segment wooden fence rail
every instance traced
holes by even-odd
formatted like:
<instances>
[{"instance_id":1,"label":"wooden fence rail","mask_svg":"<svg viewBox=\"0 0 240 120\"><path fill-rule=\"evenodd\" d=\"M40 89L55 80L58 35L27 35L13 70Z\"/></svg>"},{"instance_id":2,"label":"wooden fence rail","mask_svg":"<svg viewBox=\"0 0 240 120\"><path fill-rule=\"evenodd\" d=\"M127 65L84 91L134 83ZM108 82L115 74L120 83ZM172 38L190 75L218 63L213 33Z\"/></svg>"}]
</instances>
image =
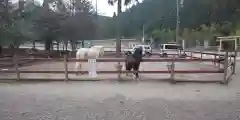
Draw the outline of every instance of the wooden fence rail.
<instances>
[{"instance_id":1,"label":"wooden fence rail","mask_svg":"<svg viewBox=\"0 0 240 120\"><path fill-rule=\"evenodd\" d=\"M179 58L175 58L174 61L175 62L200 62L198 61L212 62L220 60L221 59L215 59L217 60L211 59L202 59L198 58L192 59ZM51 61L64 61L64 58L18 58L18 60L34 60ZM99 58L95 60L98 62L125 62L125 59L123 58ZM142 62L170 62L168 61L173 59L169 58L144 58ZM86 62L89 60L87 59L82 59L70 58L66 60L69 62ZM3 59L0 59L0 61L7 61L11 60L12 62L12 59L5 58L1 58Z\"/></svg>"},{"instance_id":2,"label":"wooden fence rail","mask_svg":"<svg viewBox=\"0 0 240 120\"><path fill-rule=\"evenodd\" d=\"M214 59L196 58L191 59L181 58L170 58L172 59L166 58L153 58L155 59L149 58L145 58L144 57L143 62L171 62L171 64L168 70L145 71L139 71L139 73L144 73L149 74L153 73L164 74L170 74L170 80L171 78L174 82L174 74L178 73L179 74L208 73L223 73L224 75L223 80L220 81L227 84L229 80L230 80L232 75L235 74L236 57L236 53L234 56L229 56L229 52L226 52L224 56L226 57L220 59L215 57ZM10 59L4 58L0 59L0 61L9 60L14 60L15 70L0 70L0 73L16 73L17 75L17 80L21 80L20 75L22 73L46 73L63 74L65 75L64 80L67 81L69 80L68 74L75 74L80 72L74 71L69 71L68 68L68 62L86 62L89 60L87 59L80 59L68 58L67 55L64 55L64 58L19 58L16 56L14 56L14 59ZM19 70L18 60L34 60L55 61L64 61L64 71L27 71ZM177 62L217 62L223 64L223 69L219 68L218 70L208 70L210 69L204 70L193 70L195 69L181 70L175 69L175 63ZM100 58L95 60L98 62L114 62L119 63L116 65L118 65L115 71L97 71L98 74L118 74L119 79L120 78L122 73L127 73L127 71L123 71L120 66L120 62L124 62L126 60L123 58ZM229 77L227 72L229 67L232 67L232 74L231 72ZM229 57L234 57L233 62L233 64L229 62ZM87 71L81 71L82 74L86 74L89 72ZM210 54L212 55L216 55L221 56L218 54ZM224 63L219 61L223 59ZM200 54L204 54L206 53L202 53Z\"/></svg>"},{"instance_id":3,"label":"wooden fence rail","mask_svg":"<svg viewBox=\"0 0 240 120\"><path fill-rule=\"evenodd\" d=\"M179 69L181 70L174 70L174 73L183 74L183 73L187 74L202 73L222 73L225 71L221 70L197 70L193 69L183 70ZM19 71L19 73L44 73L61 74L66 74L66 71L21 71L23 70ZM139 73L151 74L160 73L158 74L163 74L170 73L170 71L166 70L157 70L153 71L139 71ZM119 72L116 70L114 71L97 71L98 74L115 74ZM11 70L3 71L5 70L0 70L0 73L16 73L16 71L15 70ZM68 74L75 74L80 72L74 71L67 71ZM86 74L89 72L87 71L81 71L81 73ZM127 71L122 70L121 73L127 73Z\"/></svg>"},{"instance_id":4,"label":"wooden fence rail","mask_svg":"<svg viewBox=\"0 0 240 120\"><path fill-rule=\"evenodd\" d=\"M187 50L183 52L196 53L208 55L218 56L225 57L226 54L224 53L225 54L217 53L204 52L200 51L193 51ZM238 54L233 53L235 54L231 54L227 56L231 57L234 57Z\"/></svg>"}]
</instances>

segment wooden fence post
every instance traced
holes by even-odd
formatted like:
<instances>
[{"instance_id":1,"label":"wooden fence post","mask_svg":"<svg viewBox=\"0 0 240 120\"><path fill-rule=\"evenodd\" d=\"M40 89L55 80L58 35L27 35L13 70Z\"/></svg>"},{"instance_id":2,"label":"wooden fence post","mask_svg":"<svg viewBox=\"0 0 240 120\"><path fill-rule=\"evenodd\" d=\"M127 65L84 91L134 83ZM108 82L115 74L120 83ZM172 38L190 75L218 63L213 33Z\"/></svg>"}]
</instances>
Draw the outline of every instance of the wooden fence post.
<instances>
[{"instance_id":1,"label":"wooden fence post","mask_svg":"<svg viewBox=\"0 0 240 120\"><path fill-rule=\"evenodd\" d=\"M201 54L201 58L200 56L202 62L203 56L202 50L200 54Z\"/></svg>"},{"instance_id":2,"label":"wooden fence post","mask_svg":"<svg viewBox=\"0 0 240 120\"><path fill-rule=\"evenodd\" d=\"M214 55L214 62L213 60L215 66L216 64L216 55Z\"/></svg>"},{"instance_id":3,"label":"wooden fence post","mask_svg":"<svg viewBox=\"0 0 240 120\"><path fill-rule=\"evenodd\" d=\"M18 57L15 53L14 58L14 64L17 77L18 82L20 80L20 76L19 65Z\"/></svg>"},{"instance_id":4,"label":"wooden fence post","mask_svg":"<svg viewBox=\"0 0 240 120\"><path fill-rule=\"evenodd\" d=\"M64 54L64 63L65 77L65 82L69 81L68 80L68 59L67 54Z\"/></svg>"},{"instance_id":5,"label":"wooden fence post","mask_svg":"<svg viewBox=\"0 0 240 120\"><path fill-rule=\"evenodd\" d=\"M224 61L224 70L223 83L225 83L226 85L227 81L227 77L228 63L228 51L226 51Z\"/></svg>"},{"instance_id":6,"label":"wooden fence post","mask_svg":"<svg viewBox=\"0 0 240 120\"><path fill-rule=\"evenodd\" d=\"M122 67L120 63L121 62L118 62L117 65L118 76L118 80L122 79L121 78L121 75L122 71L121 73Z\"/></svg>"},{"instance_id":7,"label":"wooden fence post","mask_svg":"<svg viewBox=\"0 0 240 120\"><path fill-rule=\"evenodd\" d=\"M221 64L218 60L218 68L220 69L221 68ZM221 55L218 55L218 59L220 60L221 59Z\"/></svg>"},{"instance_id":8,"label":"wooden fence post","mask_svg":"<svg viewBox=\"0 0 240 120\"><path fill-rule=\"evenodd\" d=\"M171 73L170 78L172 81L172 83L176 83L175 79L174 78L175 64L175 57L174 55L171 63Z\"/></svg>"}]
</instances>

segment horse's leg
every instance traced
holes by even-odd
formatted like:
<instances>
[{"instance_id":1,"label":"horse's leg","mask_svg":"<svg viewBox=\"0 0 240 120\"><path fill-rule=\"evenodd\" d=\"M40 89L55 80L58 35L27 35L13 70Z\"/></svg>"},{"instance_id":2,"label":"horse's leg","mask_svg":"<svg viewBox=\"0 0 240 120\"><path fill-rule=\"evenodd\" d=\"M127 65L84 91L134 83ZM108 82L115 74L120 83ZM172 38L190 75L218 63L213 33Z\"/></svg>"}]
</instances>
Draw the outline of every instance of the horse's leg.
<instances>
[{"instance_id":1,"label":"horse's leg","mask_svg":"<svg viewBox=\"0 0 240 120\"><path fill-rule=\"evenodd\" d=\"M129 72L130 72L132 67L131 64L132 63L125 63L126 72L126 76L129 76Z\"/></svg>"},{"instance_id":2,"label":"horse's leg","mask_svg":"<svg viewBox=\"0 0 240 120\"><path fill-rule=\"evenodd\" d=\"M128 73L129 72L127 63L125 63L126 75L127 76L129 76Z\"/></svg>"},{"instance_id":3,"label":"horse's leg","mask_svg":"<svg viewBox=\"0 0 240 120\"><path fill-rule=\"evenodd\" d=\"M80 64L80 71L81 75L84 75L83 68L84 63L82 64ZM84 57L79 57L84 59L88 58L88 52L84 52L82 56Z\"/></svg>"},{"instance_id":4,"label":"horse's leg","mask_svg":"<svg viewBox=\"0 0 240 120\"><path fill-rule=\"evenodd\" d=\"M83 66L84 65L80 64L80 72L82 76L84 74L83 70Z\"/></svg>"},{"instance_id":5,"label":"horse's leg","mask_svg":"<svg viewBox=\"0 0 240 120\"><path fill-rule=\"evenodd\" d=\"M76 73L77 71L76 75L79 75L79 69L80 71L82 67L80 62L76 62Z\"/></svg>"},{"instance_id":6,"label":"horse's leg","mask_svg":"<svg viewBox=\"0 0 240 120\"><path fill-rule=\"evenodd\" d=\"M82 74L81 75L83 74L82 70L82 66L81 62L77 61L79 62L76 62L76 71L77 71L76 75ZM75 57L78 59L84 58L86 56L82 55L86 53L81 53L81 52Z\"/></svg>"},{"instance_id":7,"label":"horse's leg","mask_svg":"<svg viewBox=\"0 0 240 120\"><path fill-rule=\"evenodd\" d=\"M138 79L139 81L139 70L140 62L135 62L133 66L134 71L135 79Z\"/></svg>"}]
</instances>

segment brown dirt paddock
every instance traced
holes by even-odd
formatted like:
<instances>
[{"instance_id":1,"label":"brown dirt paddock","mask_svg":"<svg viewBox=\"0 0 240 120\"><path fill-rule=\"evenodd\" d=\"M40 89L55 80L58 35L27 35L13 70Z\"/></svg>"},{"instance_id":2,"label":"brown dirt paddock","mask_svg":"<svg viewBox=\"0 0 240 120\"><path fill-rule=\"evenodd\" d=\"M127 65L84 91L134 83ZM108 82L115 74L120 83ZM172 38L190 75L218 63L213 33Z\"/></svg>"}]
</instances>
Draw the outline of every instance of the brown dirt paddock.
<instances>
[{"instance_id":1,"label":"brown dirt paddock","mask_svg":"<svg viewBox=\"0 0 240 120\"><path fill-rule=\"evenodd\" d=\"M64 63L62 62L34 61L21 61L20 63L22 62L20 70L29 71L64 71ZM213 80L222 80L222 77L223 78L221 74L176 74L176 79L192 80L193 79L206 81L210 78ZM213 65L212 63L208 64L197 62L192 62L188 63L177 63L176 65L176 69L186 70L187 69L194 69L198 70L207 69L207 70L212 69L216 69ZM25 78L27 79L31 78L36 79L40 78L53 79L64 79L64 74L44 74L30 73L32 74L21 73L21 78ZM140 70L148 70L146 71L153 70L167 70L167 66L166 68L167 63L165 62L158 63L154 63L144 62L146 63L141 63L141 67ZM140 79L142 80L146 80L155 79L153 80L164 79L169 78L169 74L140 74ZM115 63L111 63L107 62L109 63L98 63L97 71L98 70L116 70L115 65L117 64ZM117 78L117 74L99 74L97 78L100 78L106 80L110 80L115 79ZM89 78L87 74L85 75L77 76L74 74L70 74L68 78L73 79L85 80ZM17 76L14 74L5 74L1 73L0 78L14 78ZM114 58L116 53L112 52L105 52L104 58ZM75 64L74 62L70 62L69 64L68 62L68 70L72 71L75 70ZM20 52L22 56L20 57L30 57L25 55L24 54L24 50L20 50ZM84 63L84 69L86 72L87 68L87 63ZM71 53L69 57L74 58L75 53ZM150 57L153 58L159 58L159 56L158 55L154 55ZM0 66L1 69L5 69L7 67ZM54 51L54 54L61 54L56 51ZM124 78L128 79L126 78L129 78L122 74L123 78ZM7 68L9 69L13 69L12 66L11 66ZM12 65L12 61L9 61L11 65ZM124 65L124 62L120 64ZM6 64L4 63L0 62L2 63L0 64ZM123 53L122 56L120 57L123 57Z\"/></svg>"},{"instance_id":2,"label":"brown dirt paddock","mask_svg":"<svg viewBox=\"0 0 240 120\"><path fill-rule=\"evenodd\" d=\"M37 64L26 66L21 67L20 70L29 71L64 71L64 63L62 62L54 62L46 61L44 62L38 62ZM223 76L221 73L216 73L212 74L176 74L176 79L187 80L199 80L208 81L210 77L212 81L217 81L222 80ZM217 68L212 64L208 64L197 62L184 63L186 62L182 63L176 63L176 69L183 70L189 69L193 70L216 70ZM52 74L32 73L31 74L25 73L21 73L21 78L32 79L39 79L43 78L48 79L64 79L64 74ZM159 63L153 62L152 63L148 62L145 62L141 64L140 70L142 71L167 70L167 62L163 62ZM165 79L169 78L169 74L140 74L140 80L156 80ZM115 65L118 63L110 62L106 63L102 62L101 63L97 63L97 70L104 71L110 70L114 71L116 70ZM98 77L95 79L112 80L117 78L117 74L98 74ZM89 76L87 74L85 75L76 76L75 74L69 74L69 79L89 80ZM17 74L11 74L1 73L0 78L15 78ZM70 71L74 71L75 69L75 62L69 62L68 65L68 70ZM83 70L86 71L88 70L88 65L87 63L83 63ZM131 79L133 78L126 77L124 73L122 77L127 79ZM120 64L124 65L124 62Z\"/></svg>"}]
</instances>

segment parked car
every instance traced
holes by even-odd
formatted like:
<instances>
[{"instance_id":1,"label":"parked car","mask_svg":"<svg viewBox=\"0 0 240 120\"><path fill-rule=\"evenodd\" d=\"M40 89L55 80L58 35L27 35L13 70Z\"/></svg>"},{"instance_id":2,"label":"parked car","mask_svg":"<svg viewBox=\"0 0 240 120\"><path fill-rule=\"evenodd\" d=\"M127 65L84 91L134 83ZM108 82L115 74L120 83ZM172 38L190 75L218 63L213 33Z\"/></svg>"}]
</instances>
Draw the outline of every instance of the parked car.
<instances>
[{"instance_id":1,"label":"parked car","mask_svg":"<svg viewBox=\"0 0 240 120\"><path fill-rule=\"evenodd\" d=\"M182 56L186 56L186 55L183 50L183 48L178 44L170 43L168 44L161 44L160 49L160 56L163 57L168 57L168 55L175 55L181 57Z\"/></svg>"},{"instance_id":2,"label":"parked car","mask_svg":"<svg viewBox=\"0 0 240 120\"><path fill-rule=\"evenodd\" d=\"M143 56L151 56L152 54L152 49L150 45L138 45L134 46L131 50L129 50L132 54L135 50L135 48L141 47L143 51L143 53L142 51Z\"/></svg>"}]
</instances>

